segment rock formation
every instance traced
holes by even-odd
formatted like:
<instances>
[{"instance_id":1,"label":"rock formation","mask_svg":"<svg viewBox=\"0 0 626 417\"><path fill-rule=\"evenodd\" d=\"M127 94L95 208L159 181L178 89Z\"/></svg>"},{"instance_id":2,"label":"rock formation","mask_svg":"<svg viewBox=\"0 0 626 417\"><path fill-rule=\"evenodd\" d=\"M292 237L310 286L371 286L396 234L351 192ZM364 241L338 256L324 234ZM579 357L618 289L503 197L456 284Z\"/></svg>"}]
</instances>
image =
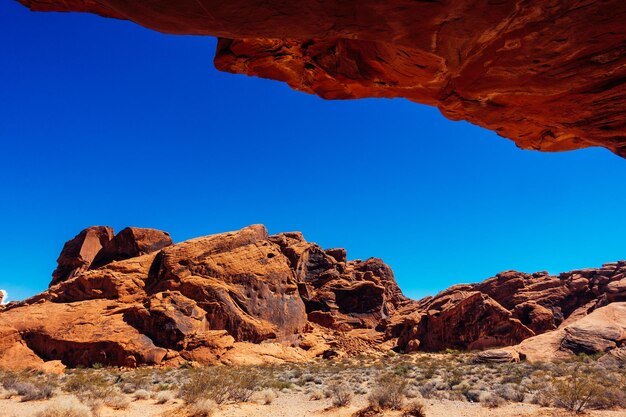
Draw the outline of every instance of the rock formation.
<instances>
[{"instance_id":1,"label":"rock formation","mask_svg":"<svg viewBox=\"0 0 626 417\"><path fill-rule=\"evenodd\" d=\"M110 227L98 226L93 226L82 231L76 236L65 244L57 261L58 266L53 273L53 278L50 285L54 285L73 277L79 273L88 269L95 257L105 244L111 240L114 235L113 231Z\"/></svg>"},{"instance_id":2,"label":"rock formation","mask_svg":"<svg viewBox=\"0 0 626 417\"><path fill-rule=\"evenodd\" d=\"M563 324L559 329L529 338L515 346L505 348L489 350L477 354L476 360L480 362L513 362L522 360L537 361L549 361L557 359L566 359L574 355L583 354L593 355L606 353L601 360L614 360L622 362L626 360L626 302L616 302L599 308L584 316L575 318Z\"/></svg>"},{"instance_id":3,"label":"rock formation","mask_svg":"<svg viewBox=\"0 0 626 417\"><path fill-rule=\"evenodd\" d=\"M465 120L492 130L523 148L544 151L562 151L600 145L621 156L626 157L626 26L626 2L619 0L546 0L541 2L468 0L426 1L409 0L342 2L323 0L300 2L235 0L226 2L211 0L150 1L100 0L18 0L32 10L89 12L112 18L127 19L163 33L219 36L215 64L220 70L285 81L292 88L330 99L344 99L368 97L399 97L438 107L445 116L453 120Z\"/></svg>"},{"instance_id":4,"label":"rock formation","mask_svg":"<svg viewBox=\"0 0 626 417\"><path fill-rule=\"evenodd\" d=\"M509 270L478 284L457 285L437 295L416 301L404 297L391 270L381 259L348 260L345 249L325 249L307 241L297 232L269 235L264 226L254 225L242 230L197 238L174 244L167 233L151 229L127 228L115 235L110 227L88 227L64 246L48 290L29 299L0 306L0 367L34 367L53 372L68 366L115 365L119 366L176 365L189 361L200 363L257 363L382 352L393 349L400 352L435 351L451 348L466 350L492 349L479 354L477 361L541 360L581 353L609 353L612 360L626 360L626 261L607 264L597 269L583 269L552 276L544 272L529 274Z\"/></svg>"},{"instance_id":5,"label":"rock formation","mask_svg":"<svg viewBox=\"0 0 626 417\"><path fill-rule=\"evenodd\" d=\"M604 264L601 268L577 270L551 277L546 271L529 274L513 271L506 271L479 284L457 285L435 296L420 301L417 308L410 306L397 314L387 325L387 337L398 337L398 348L403 351L428 350L439 350L452 347L458 349L480 349L517 344L530 337L554 330L613 302L626 300L626 261Z\"/></svg>"},{"instance_id":6,"label":"rock formation","mask_svg":"<svg viewBox=\"0 0 626 417\"><path fill-rule=\"evenodd\" d=\"M0 366L58 368L60 363L66 366L90 366L96 363L125 366L173 364L189 361L208 363L217 361L236 362L243 359L232 352L243 351L248 361L265 361L278 358L301 359L318 355L331 348L360 349L374 345L364 335L407 300L402 296L389 267L379 260L347 261L345 250L326 250L305 241L298 232L269 236L264 226L256 225L234 232L208 236L174 244L167 233L149 229L126 228L114 236L111 228L94 227L86 229L65 245L49 289L35 297L0 308ZM325 334L339 329L347 335L334 337L331 344L326 342Z\"/></svg>"},{"instance_id":7,"label":"rock formation","mask_svg":"<svg viewBox=\"0 0 626 417\"><path fill-rule=\"evenodd\" d=\"M7 292L5 290L1 290L0 288L0 305L5 304L7 301Z\"/></svg>"}]
</instances>

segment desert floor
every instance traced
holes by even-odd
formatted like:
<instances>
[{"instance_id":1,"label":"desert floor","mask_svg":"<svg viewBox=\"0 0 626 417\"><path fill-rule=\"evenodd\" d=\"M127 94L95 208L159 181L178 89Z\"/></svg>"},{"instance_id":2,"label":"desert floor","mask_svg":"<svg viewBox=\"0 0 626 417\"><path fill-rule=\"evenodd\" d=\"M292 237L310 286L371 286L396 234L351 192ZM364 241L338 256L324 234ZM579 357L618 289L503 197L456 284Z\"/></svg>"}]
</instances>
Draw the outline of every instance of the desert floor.
<instances>
[{"instance_id":1,"label":"desert floor","mask_svg":"<svg viewBox=\"0 0 626 417\"><path fill-rule=\"evenodd\" d=\"M463 417L566 416L577 415L566 409L585 400L584 415L609 417L626 416L626 369L622 363L605 363L586 357L560 363L532 364L478 364L467 354L449 353L433 355L399 355L391 357L341 359L293 364L278 364L258 366L222 366L202 367L190 365L180 368L148 368L132 369L104 368L67 370L61 375L24 371L20 372L0 371L0 417L105 417L110 416L253 417L356 416L359 411L374 405L377 412L358 416L363 417L387 416L406 417ZM422 404L424 414L408 413L409 405Z\"/></svg>"},{"instance_id":2,"label":"desert floor","mask_svg":"<svg viewBox=\"0 0 626 417\"><path fill-rule=\"evenodd\" d=\"M310 401L304 394L284 394L280 393L272 404L265 405L263 399L254 399L250 402L241 404L228 404L218 407L212 415L216 417L292 417L327 416L348 417L368 404L366 398L357 398L350 406L338 408L333 407L331 400ZM491 409L482 406L478 403L444 400L424 400L426 416L431 417L510 417L523 416L560 417L580 415L563 410L543 407L531 404L510 403L497 408ZM123 416L134 417L188 416L182 408L184 402L178 399L167 405L159 405L153 400L137 400L130 403L127 409L118 411L104 406L99 415L103 417ZM34 416L44 411L51 401L57 401L57 399L21 403L18 399L0 400L0 417ZM626 410L592 410L581 414L586 416L609 417L626 416ZM381 416L402 416L402 411L385 411Z\"/></svg>"}]
</instances>

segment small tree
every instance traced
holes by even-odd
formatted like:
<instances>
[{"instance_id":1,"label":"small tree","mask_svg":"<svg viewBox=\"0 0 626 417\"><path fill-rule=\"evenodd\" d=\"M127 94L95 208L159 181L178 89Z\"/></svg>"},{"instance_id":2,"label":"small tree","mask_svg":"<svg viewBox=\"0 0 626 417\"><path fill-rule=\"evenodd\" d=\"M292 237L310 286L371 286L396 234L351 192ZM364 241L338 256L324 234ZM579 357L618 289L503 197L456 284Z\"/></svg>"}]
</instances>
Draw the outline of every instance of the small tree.
<instances>
[{"instance_id":1,"label":"small tree","mask_svg":"<svg viewBox=\"0 0 626 417\"><path fill-rule=\"evenodd\" d=\"M579 364L577 364L571 373L562 377L554 379L551 383L552 387L552 395L556 406L578 413L583 411L592 404L602 397L604 389L600 383L598 383L597 376L593 370L586 368Z\"/></svg>"}]
</instances>

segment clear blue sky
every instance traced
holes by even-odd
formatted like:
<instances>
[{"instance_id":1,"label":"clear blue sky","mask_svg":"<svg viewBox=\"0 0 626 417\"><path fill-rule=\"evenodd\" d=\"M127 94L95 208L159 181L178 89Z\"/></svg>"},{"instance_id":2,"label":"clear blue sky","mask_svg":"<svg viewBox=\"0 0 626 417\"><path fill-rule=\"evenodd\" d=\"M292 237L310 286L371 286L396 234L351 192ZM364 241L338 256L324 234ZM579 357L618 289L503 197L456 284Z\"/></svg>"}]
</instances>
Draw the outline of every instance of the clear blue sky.
<instances>
[{"instance_id":1,"label":"clear blue sky","mask_svg":"<svg viewBox=\"0 0 626 417\"><path fill-rule=\"evenodd\" d=\"M327 101L295 91L277 82L217 72L212 65L214 38L166 36L123 21L109 20L90 15L32 13L11 0L0 3L0 182L0 287L8 290L13 299L26 297L46 288L62 244L88 225L110 225L118 230L128 225L165 229L178 241L261 222L273 233L295 230L326 247L347 247L350 258L381 257L393 267L401 287L409 296L422 297L456 283L478 281L505 269L562 271L625 258L626 161L602 149L553 154L518 150L512 143L476 126L443 118L436 109L400 100Z\"/></svg>"}]
</instances>

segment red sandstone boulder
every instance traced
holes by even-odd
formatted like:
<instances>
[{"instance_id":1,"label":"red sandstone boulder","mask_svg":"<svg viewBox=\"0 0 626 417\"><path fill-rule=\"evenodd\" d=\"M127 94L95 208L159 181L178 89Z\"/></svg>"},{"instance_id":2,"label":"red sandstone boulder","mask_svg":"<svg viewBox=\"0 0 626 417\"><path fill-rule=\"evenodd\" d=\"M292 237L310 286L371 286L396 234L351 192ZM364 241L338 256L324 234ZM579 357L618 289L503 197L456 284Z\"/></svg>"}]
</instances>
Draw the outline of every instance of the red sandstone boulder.
<instances>
[{"instance_id":1,"label":"red sandstone boulder","mask_svg":"<svg viewBox=\"0 0 626 417\"><path fill-rule=\"evenodd\" d=\"M89 269L98 252L114 237L113 228L102 226L93 226L82 231L70 241L66 242L57 261L58 265L52 275L53 277L50 286L57 284L75 276L79 273Z\"/></svg>"},{"instance_id":2,"label":"red sandstone boulder","mask_svg":"<svg viewBox=\"0 0 626 417\"><path fill-rule=\"evenodd\" d=\"M139 228L133 228L129 227L122 230L109 241L104 244L102 248L95 256L91 264L90 269L95 269L103 266L111 262L123 260L154 252L172 244L172 239L168 233L153 229Z\"/></svg>"},{"instance_id":3,"label":"red sandstone boulder","mask_svg":"<svg viewBox=\"0 0 626 417\"><path fill-rule=\"evenodd\" d=\"M513 356L517 355L522 359L534 362L560 360L569 358L580 353L593 354L609 353L604 360L622 361L624 357L624 344L626 340L626 302L616 302L597 309L589 314L575 320L568 324L563 324L559 329L529 338L517 345L505 349ZM478 354L482 361L487 361L498 356L492 352Z\"/></svg>"}]
</instances>

